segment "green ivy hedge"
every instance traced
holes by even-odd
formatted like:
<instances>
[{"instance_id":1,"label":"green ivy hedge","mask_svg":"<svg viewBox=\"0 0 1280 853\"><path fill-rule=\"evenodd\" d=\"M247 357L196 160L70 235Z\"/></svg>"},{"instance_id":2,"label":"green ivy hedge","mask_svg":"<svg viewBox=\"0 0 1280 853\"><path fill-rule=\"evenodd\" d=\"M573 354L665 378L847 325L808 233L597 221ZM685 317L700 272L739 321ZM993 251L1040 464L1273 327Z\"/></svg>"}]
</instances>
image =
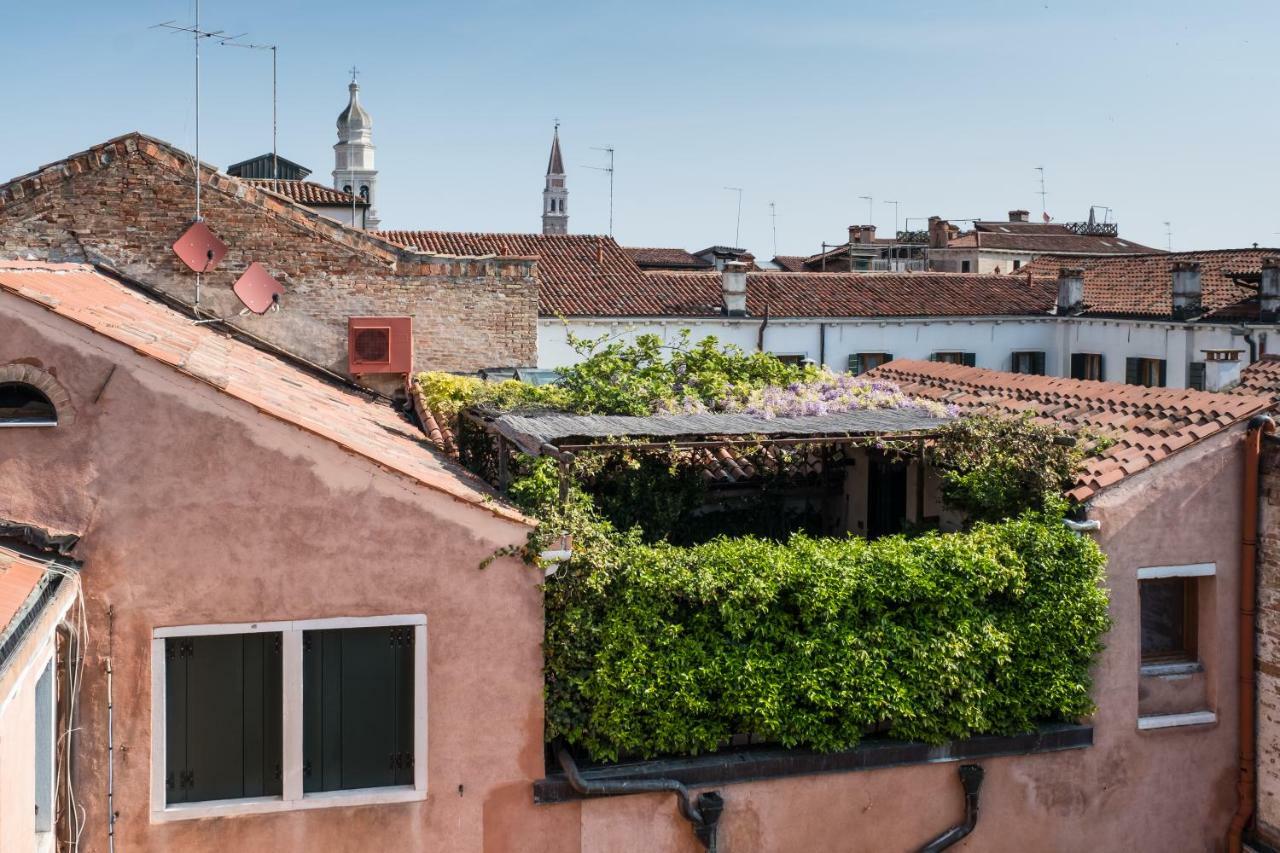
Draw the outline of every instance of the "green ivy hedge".
<instances>
[{"instance_id":1,"label":"green ivy hedge","mask_svg":"<svg viewBox=\"0 0 1280 853\"><path fill-rule=\"evenodd\" d=\"M1046 720L1072 720L1092 712L1089 671L1108 625L1102 554L1092 539L1071 534L1054 512L980 525L967 532L872 540L793 538L784 544L753 538L719 539L691 548L643 544L637 536L602 535L583 549L546 586L547 737L582 747L598 760L713 751L734 734L750 733L785 746L830 751L851 748L873 729L897 738L937 743L982 733L1021 733Z\"/></svg>"}]
</instances>

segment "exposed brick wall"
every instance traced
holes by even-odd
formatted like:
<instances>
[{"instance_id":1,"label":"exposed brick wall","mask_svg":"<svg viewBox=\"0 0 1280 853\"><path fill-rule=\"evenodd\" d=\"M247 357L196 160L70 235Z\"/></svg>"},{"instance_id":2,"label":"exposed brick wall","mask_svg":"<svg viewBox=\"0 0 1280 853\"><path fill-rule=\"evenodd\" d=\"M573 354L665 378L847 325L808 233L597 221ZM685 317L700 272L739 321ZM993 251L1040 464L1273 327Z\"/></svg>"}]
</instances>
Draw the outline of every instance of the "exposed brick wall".
<instances>
[{"instance_id":1,"label":"exposed brick wall","mask_svg":"<svg viewBox=\"0 0 1280 853\"><path fill-rule=\"evenodd\" d=\"M1260 475L1257 628L1258 632L1257 717L1257 772L1258 776L1257 827L1260 835L1274 846L1280 843L1280 441L1268 437L1263 443Z\"/></svg>"},{"instance_id":2,"label":"exposed brick wall","mask_svg":"<svg viewBox=\"0 0 1280 853\"><path fill-rule=\"evenodd\" d=\"M361 315L410 315L414 317L415 368L466 371L494 365L535 365L538 292L534 258L464 258L418 253L353 230L205 167L201 206L206 223L231 249L216 270L202 277L201 307L219 317L234 317L242 307L230 287L251 262L260 261L286 288L281 312L235 318L235 323L247 331L328 368L346 372L346 318ZM0 187L0 257L104 262L189 304L194 300L195 276L173 254L170 247L190 223L195 205L191 161L180 150L134 133L82 153Z\"/></svg>"}]
</instances>

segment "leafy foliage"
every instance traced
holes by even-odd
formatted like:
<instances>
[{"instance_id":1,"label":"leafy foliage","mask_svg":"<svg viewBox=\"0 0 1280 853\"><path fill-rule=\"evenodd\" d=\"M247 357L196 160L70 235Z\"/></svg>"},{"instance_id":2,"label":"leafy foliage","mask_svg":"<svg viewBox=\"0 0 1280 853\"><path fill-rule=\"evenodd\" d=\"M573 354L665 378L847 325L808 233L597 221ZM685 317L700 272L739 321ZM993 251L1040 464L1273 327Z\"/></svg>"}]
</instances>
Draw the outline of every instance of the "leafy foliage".
<instances>
[{"instance_id":1,"label":"leafy foliage","mask_svg":"<svg viewBox=\"0 0 1280 853\"><path fill-rule=\"evenodd\" d=\"M994 521L1014 516L1028 508L1042 508L1062 514L1065 509L1063 494L1073 483L1082 462L1088 454L1100 452L1111 444L1093 435L1070 436L1054 425L1035 422L1032 412L1017 417L986 415L971 416L943 425L931 447L929 462L942 472L943 499L948 506L965 511L972 520Z\"/></svg>"},{"instance_id":2,"label":"leafy foliage","mask_svg":"<svg viewBox=\"0 0 1280 853\"><path fill-rule=\"evenodd\" d=\"M693 548L641 544L635 537L575 543L575 556L546 587L547 735L582 747L601 760L627 755L687 754L713 750L736 733L751 733L786 746L831 750L852 748L867 732L885 727L892 737L937 742L983 733L1012 733L1031 729L1038 721L1075 718L1091 711L1089 668L1107 625L1107 596L1100 586L1104 558L1092 540L1069 533L1055 516L1030 515L996 524L981 523L966 533L875 540L794 538L784 544L752 538L718 539Z\"/></svg>"}]
</instances>

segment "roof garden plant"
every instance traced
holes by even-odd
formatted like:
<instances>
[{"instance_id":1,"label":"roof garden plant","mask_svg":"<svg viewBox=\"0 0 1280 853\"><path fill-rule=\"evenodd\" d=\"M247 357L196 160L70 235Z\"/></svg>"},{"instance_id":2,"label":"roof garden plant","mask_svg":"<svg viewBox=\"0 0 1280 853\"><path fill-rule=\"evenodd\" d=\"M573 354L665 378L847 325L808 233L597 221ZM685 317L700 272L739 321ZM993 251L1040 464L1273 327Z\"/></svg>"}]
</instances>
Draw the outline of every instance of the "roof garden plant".
<instances>
[{"instance_id":1,"label":"roof garden plant","mask_svg":"<svg viewBox=\"0 0 1280 853\"><path fill-rule=\"evenodd\" d=\"M550 457L524 458L508 492L515 501L541 521L524 553L532 561L566 531L573 535L573 556L545 584L546 735L602 760L711 752L741 733L788 747L840 750L876 735L938 743L979 734L1016 734L1045 721L1072 721L1092 711L1090 670L1108 626L1103 556L1093 539L1074 534L1060 522L1069 508L1062 495L1096 440L1078 441L1028 415L969 417L942 423L930 443L929 462L941 471L943 498L970 520L961 533L929 531L867 539L804 532L681 539L679 520L704 497L676 449L577 454L566 499L560 491L561 469ZM749 411L775 417L898 405L944 414L891 386L774 363L707 341L668 348L650 337L631 344L597 340L556 391L503 389L420 377L429 404L523 408L550 407L579 412L638 414L666 411ZM695 517L714 534L724 523L704 514ZM890 438L879 443L885 453L899 450Z\"/></svg>"}]
</instances>

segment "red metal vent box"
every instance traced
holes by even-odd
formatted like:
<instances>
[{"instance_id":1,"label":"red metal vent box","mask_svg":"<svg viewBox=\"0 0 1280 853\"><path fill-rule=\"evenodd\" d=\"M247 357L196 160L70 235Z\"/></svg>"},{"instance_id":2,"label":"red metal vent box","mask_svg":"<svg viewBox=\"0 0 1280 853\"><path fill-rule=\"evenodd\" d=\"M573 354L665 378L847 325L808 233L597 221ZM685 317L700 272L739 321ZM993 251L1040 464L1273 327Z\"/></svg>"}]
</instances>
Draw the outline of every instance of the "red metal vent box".
<instances>
[{"instance_id":1,"label":"red metal vent box","mask_svg":"<svg viewBox=\"0 0 1280 853\"><path fill-rule=\"evenodd\" d=\"M412 334L412 317L351 317L348 322L348 339L349 371L352 375L373 374L408 374L412 369L413 357Z\"/></svg>"}]
</instances>

